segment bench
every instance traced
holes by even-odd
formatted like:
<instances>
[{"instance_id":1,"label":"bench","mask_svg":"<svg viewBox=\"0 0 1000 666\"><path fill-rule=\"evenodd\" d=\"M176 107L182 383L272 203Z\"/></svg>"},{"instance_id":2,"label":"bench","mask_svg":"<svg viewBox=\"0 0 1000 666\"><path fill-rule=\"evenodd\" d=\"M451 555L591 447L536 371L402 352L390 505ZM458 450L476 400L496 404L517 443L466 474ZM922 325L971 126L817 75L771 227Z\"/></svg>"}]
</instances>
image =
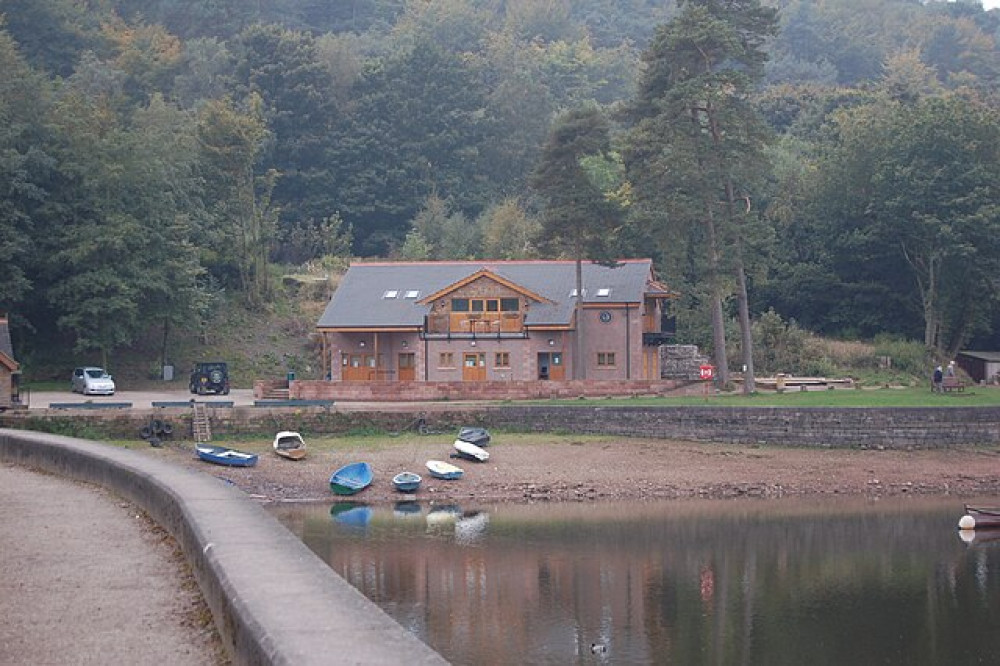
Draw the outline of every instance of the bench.
<instances>
[{"instance_id":1,"label":"bench","mask_svg":"<svg viewBox=\"0 0 1000 666\"><path fill-rule=\"evenodd\" d=\"M943 392L957 391L962 392L965 388L965 383L957 377L951 376L943 378L941 387Z\"/></svg>"},{"instance_id":2,"label":"bench","mask_svg":"<svg viewBox=\"0 0 1000 666\"><path fill-rule=\"evenodd\" d=\"M49 409L131 409L133 405L131 402L90 402L64 403L58 402L49 404Z\"/></svg>"},{"instance_id":3,"label":"bench","mask_svg":"<svg viewBox=\"0 0 1000 666\"><path fill-rule=\"evenodd\" d=\"M156 408L177 407L191 407L196 401L192 400L185 401L152 401L151 406ZM234 401L206 401L202 400L196 402L214 408L230 408L234 407Z\"/></svg>"},{"instance_id":4,"label":"bench","mask_svg":"<svg viewBox=\"0 0 1000 666\"><path fill-rule=\"evenodd\" d=\"M315 406L328 408L334 406L334 401L325 399L266 399L262 400L254 400L253 407L304 407Z\"/></svg>"}]
</instances>

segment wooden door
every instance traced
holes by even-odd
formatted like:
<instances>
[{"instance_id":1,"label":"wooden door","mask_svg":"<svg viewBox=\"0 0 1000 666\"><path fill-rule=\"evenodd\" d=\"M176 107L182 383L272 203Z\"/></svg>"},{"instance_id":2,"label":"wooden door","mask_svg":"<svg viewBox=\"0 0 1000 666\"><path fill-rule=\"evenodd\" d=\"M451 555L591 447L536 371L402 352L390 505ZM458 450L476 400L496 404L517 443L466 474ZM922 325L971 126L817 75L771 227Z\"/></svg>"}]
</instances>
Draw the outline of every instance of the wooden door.
<instances>
[{"instance_id":1,"label":"wooden door","mask_svg":"<svg viewBox=\"0 0 1000 666\"><path fill-rule=\"evenodd\" d=\"M486 381L486 354L482 352L478 352L470 353L466 352L463 356L463 381Z\"/></svg>"},{"instance_id":2,"label":"wooden door","mask_svg":"<svg viewBox=\"0 0 1000 666\"><path fill-rule=\"evenodd\" d=\"M565 379L565 368L563 364L562 352L552 352L550 356L549 375L550 380L561 381Z\"/></svg>"},{"instance_id":3,"label":"wooden door","mask_svg":"<svg viewBox=\"0 0 1000 666\"><path fill-rule=\"evenodd\" d=\"M399 353L398 358L398 377L399 381L411 381L415 380L415 354L411 352Z\"/></svg>"},{"instance_id":4,"label":"wooden door","mask_svg":"<svg viewBox=\"0 0 1000 666\"><path fill-rule=\"evenodd\" d=\"M342 356L342 381L370 381L376 379L377 371L377 360L375 356L371 354L352 353L350 354L344 353Z\"/></svg>"}]
</instances>

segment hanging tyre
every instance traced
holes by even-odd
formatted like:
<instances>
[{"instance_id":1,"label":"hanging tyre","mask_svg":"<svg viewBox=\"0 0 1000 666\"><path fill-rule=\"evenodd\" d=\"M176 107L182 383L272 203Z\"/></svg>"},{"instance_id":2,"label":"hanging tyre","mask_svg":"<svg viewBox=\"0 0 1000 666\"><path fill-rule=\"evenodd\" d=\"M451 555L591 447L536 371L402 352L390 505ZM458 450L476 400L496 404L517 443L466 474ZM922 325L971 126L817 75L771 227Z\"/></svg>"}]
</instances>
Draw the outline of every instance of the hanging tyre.
<instances>
[{"instance_id":1,"label":"hanging tyre","mask_svg":"<svg viewBox=\"0 0 1000 666\"><path fill-rule=\"evenodd\" d=\"M148 426L143 426L140 430L140 437L145 440L148 440L153 435L151 427L147 425Z\"/></svg>"}]
</instances>

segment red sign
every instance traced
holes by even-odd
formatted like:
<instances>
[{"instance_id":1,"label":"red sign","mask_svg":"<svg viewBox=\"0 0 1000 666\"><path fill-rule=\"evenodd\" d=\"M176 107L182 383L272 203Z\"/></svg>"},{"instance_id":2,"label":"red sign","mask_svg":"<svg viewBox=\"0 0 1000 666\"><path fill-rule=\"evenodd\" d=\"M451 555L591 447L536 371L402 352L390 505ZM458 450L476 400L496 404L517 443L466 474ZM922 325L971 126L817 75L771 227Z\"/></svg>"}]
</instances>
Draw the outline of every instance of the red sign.
<instances>
[{"instance_id":1,"label":"red sign","mask_svg":"<svg viewBox=\"0 0 1000 666\"><path fill-rule=\"evenodd\" d=\"M710 365L701 365L699 369L700 371L700 379L705 380L711 380L714 375L714 366Z\"/></svg>"}]
</instances>

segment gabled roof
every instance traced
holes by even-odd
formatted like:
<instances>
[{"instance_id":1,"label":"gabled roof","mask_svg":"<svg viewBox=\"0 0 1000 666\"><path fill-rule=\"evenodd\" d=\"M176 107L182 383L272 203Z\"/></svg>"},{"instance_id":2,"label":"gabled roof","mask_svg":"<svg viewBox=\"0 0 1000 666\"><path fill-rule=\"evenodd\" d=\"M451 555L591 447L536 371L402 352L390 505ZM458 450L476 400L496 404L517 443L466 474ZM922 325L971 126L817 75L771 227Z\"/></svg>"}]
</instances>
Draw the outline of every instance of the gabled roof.
<instances>
[{"instance_id":1,"label":"gabled roof","mask_svg":"<svg viewBox=\"0 0 1000 666\"><path fill-rule=\"evenodd\" d=\"M0 363L2 363L11 371L16 371L19 367L14 358L8 323L6 316L0 317Z\"/></svg>"},{"instance_id":2,"label":"gabled roof","mask_svg":"<svg viewBox=\"0 0 1000 666\"><path fill-rule=\"evenodd\" d=\"M576 281L575 261L489 261L352 263L318 323L318 328L392 328L419 329L430 310L429 296L436 296L469 279L487 274L503 284L543 300L533 303L526 313L525 323L529 326L566 326L572 322ZM651 259L623 260L614 269L588 262L583 264L584 304L641 304L653 277Z\"/></svg>"},{"instance_id":3,"label":"gabled roof","mask_svg":"<svg viewBox=\"0 0 1000 666\"><path fill-rule=\"evenodd\" d=\"M483 268L463 279L417 301L422 304L432 304L434 300L445 296L479 279L484 277L507 287L535 301L541 301L548 300L532 292L519 285L515 284L486 268Z\"/></svg>"}]
</instances>

